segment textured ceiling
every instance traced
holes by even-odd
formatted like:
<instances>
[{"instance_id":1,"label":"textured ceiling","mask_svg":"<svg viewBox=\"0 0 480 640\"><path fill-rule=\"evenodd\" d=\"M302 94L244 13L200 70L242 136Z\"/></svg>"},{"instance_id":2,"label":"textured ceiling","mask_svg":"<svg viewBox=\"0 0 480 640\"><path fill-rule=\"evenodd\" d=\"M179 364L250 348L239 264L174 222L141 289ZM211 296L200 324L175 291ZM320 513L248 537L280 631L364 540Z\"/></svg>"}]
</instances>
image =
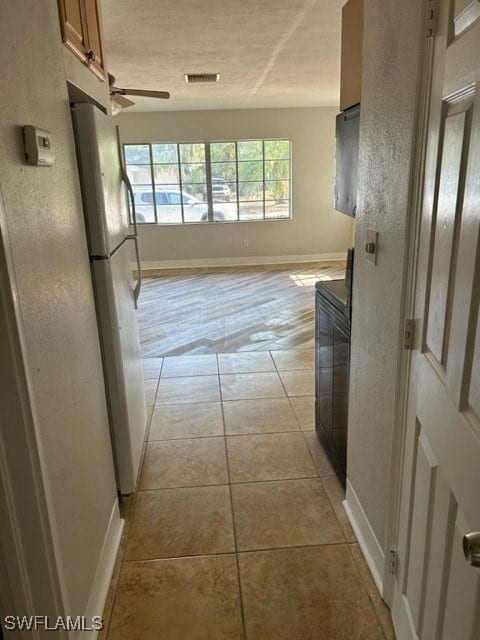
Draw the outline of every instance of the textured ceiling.
<instances>
[{"instance_id":1,"label":"textured ceiling","mask_svg":"<svg viewBox=\"0 0 480 640\"><path fill-rule=\"evenodd\" d=\"M123 87L168 90L172 96L170 101L139 98L130 110L140 111L311 106L337 106L339 97L341 8L346 0L101 0L105 38L105 53L109 70L117 79L117 85ZM184 73L219 72L222 80L217 84L186 84Z\"/></svg>"}]
</instances>

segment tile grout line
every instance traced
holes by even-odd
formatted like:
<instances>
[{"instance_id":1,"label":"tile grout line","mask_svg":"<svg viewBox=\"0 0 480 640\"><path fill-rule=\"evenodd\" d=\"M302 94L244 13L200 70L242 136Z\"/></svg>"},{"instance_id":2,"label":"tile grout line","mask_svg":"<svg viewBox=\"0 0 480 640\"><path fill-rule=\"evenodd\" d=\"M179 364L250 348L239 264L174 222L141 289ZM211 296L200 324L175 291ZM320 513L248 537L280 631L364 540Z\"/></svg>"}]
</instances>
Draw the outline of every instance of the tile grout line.
<instances>
[{"instance_id":1,"label":"tile grout line","mask_svg":"<svg viewBox=\"0 0 480 640\"><path fill-rule=\"evenodd\" d=\"M347 543L347 546L354 565L360 580L364 588L368 598L371 604L380 629L381 629L384 640L388 640L380 618L378 614L377 609L364 580L358 564L356 559L351 549L352 544L356 544L363 556L363 553L360 548L358 542L354 543ZM367 564L368 571L369 569ZM381 596L379 592L380 598Z\"/></svg>"},{"instance_id":2,"label":"tile grout line","mask_svg":"<svg viewBox=\"0 0 480 640\"><path fill-rule=\"evenodd\" d=\"M165 360L166 359L162 358L162 362L157 380L157 383L153 400L152 411L150 416L148 420L145 437L139 468L138 476L136 481L135 492L138 490L140 479L141 474L143 470L144 461L149 440L151 425L156 406L156 399L160 382L161 372L162 372Z\"/></svg>"},{"instance_id":3,"label":"tile grout line","mask_svg":"<svg viewBox=\"0 0 480 640\"><path fill-rule=\"evenodd\" d=\"M317 475L321 481L323 489L331 506L334 515L340 530L344 538L346 544L348 544L347 537L345 533L341 523L339 519L334 505L326 489L322 478L327 476L321 476L317 465L306 439L305 434L302 428L297 416L293 405L288 394L286 394L289 401L290 405L299 425L303 440L307 449L314 466L317 472ZM286 393L286 390L284 385L283 380L280 375L276 362L272 356L281 382L284 387ZM315 376L315 364L313 372ZM297 396L291 396L294 397L299 397Z\"/></svg>"},{"instance_id":4,"label":"tile grout line","mask_svg":"<svg viewBox=\"0 0 480 640\"><path fill-rule=\"evenodd\" d=\"M199 439L198 440L219 437L223 436L220 434L213 434L211 435L205 435L185 436L177 438L173 438L155 439L156 440L149 439L148 442L155 442L159 443L168 442L180 442L184 440ZM288 434L294 433L298 433L299 429L293 429L289 430L283 431L278 431L239 433L225 433L226 438L227 437L254 436L263 435ZM181 406L186 406L184 405L178 405Z\"/></svg>"},{"instance_id":5,"label":"tile grout line","mask_svg":"<svg viewBox=\"0 0 480 640\"><path fill-rule=\"evenodd\" d=\"M121 547L121 555L117 558L118 564L118 573L116 577L116 581L107 623L104 630L104 639L108 640L108 636L110 631L110 626L115 605L117 598L118 585L125 561L124 560L127 548L127 542L132 523L139 489L138 488L143 468L150 430L152 420L155 409L155 402L161 375L165 359L162 357L162 361L157 379L157 385L156 385L151 414L146 429L146 436L143 445L142 454L140 462L138 476L136 482L136 486L132 496L132 503L125 517L125 529L120 543ZM142 368L143 366L143 357L142 359Z\"/></svg>"},{"instance_id":6,"label":"tile grout line","mask_svg":"<svg viewBox=\"0 0 480 640\"><path fill-rule=\"evenodd\" d=\"M301 549L348 546L353 543L346 543L344 540L339 542L333 542L309 544L286 545L275 547L265 547L249 549L244 549L232 552L228 551L223 551L199 553L185 555L169 556L146 558L141 558L123 561L122 564L129 564L153 562L159 561L188 559L201 557L232 556L257 553L280 551L286 551L294 549ZM353 559L352 561L358 573L357 565ZM364 584L363 580L360 581Z\"/></svg>"},{"instance_id":7,"label":"tile grout line","mask_svg":"<svg viewBox=\"0 0 480 640\"><path fill-rule=\"evenodd\" d=\"M217 360L218 378L223 426L224 432L224 441L229 491L231 511L235 553L235 558L237 574L237 580L239 592L240 608L240 612L242 624L243 638L247 640L245 616L241 582L238 549L237 536L235 520L235 515L233 501L233 497L228 453L226 432L225 425L225 418L223 404L223 398L218 357L218 352L216 355Z\"/></svg>"},{"instance_id":8,"label":"tile grout line","mask_svg":"<svg viewBox=\"0 0 480 640\"><path fill-rule=\"evenodd\" d=\"M243 480L238 482L224 483L188 485L182 485L167 487L160 487L137 489L135 493L140 493L152 491L170 491L178 489L196 489L213 487L228 486L229 483L233 486L268 483L286 482L300 480L312 480L330 477L337 477L332 475L326 476L318 476L318 474L313 476L297 476L269 479Z\"/></svg>"}]
</instances>

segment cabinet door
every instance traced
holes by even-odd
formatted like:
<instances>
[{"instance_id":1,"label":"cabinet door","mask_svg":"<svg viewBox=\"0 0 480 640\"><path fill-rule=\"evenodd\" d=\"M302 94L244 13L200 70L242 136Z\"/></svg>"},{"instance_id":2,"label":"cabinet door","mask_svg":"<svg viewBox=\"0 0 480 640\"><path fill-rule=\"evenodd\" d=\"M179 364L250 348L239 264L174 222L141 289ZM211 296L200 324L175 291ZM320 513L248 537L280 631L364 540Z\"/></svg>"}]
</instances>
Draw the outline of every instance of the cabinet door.
<instances>
[{"instance_id":1,"label":"cabinet door","mask_svg":"<svg viewBox=\"0 0 480 640\"><path fill-rule=\"evenodd\" d=\"M88 46L86 38L86 31L83 8L83 0L58 0L61 30L63 42L78 56L83 60L87 60L87 54Z\"/></svg>"},{"instance_id":2,"label":"cabinet door","mask_svg":"<svg viewBox=\"0 0 480 640\"><path fill-rule=\"evenodd\" d=\"M326 446L331 447L332 443L332 390L333 378L332 374L333 350L333 322L331 317L325 307L325 303L319 293L316 293L315 366L316 426L317 430L321 430Z\"/></svg>"},{"instance_id":3,"label":"cabinet door","mask_svg":"<svg viewBox=\"0 0 480 640\"><path fill-rule=\"evenodd\" d=\"M332 413L332 443L335 455L342 468L346 470L347 440L348 412L348 405L350 353L350 336L345 322L341 324L335 323L333 329L334 337L333 358Z\"/></svg>"},{"instance_id":4,"label":"cabinet door","mask_svg":"<svg viewBox=\"0 0 480 640\"><path fill-rule=\"evenodd\" d=\"M364 0L349 0L344 6L342 12L342 35L340 109L343 111L361 102L362 61L363 33L363 4Z\"/></svg>"},{"instance_id":5,"label":"cabinet door","mask_svg":"<svg viewBox=\"0 0 480 640\"><path fill-rule=\"evenodd\" d=\"M101 25L98 8L99 0L83 0L87 35L89 66L102 80L105 77L103 51L102 44Z\"/></svg>"}]
</instances>

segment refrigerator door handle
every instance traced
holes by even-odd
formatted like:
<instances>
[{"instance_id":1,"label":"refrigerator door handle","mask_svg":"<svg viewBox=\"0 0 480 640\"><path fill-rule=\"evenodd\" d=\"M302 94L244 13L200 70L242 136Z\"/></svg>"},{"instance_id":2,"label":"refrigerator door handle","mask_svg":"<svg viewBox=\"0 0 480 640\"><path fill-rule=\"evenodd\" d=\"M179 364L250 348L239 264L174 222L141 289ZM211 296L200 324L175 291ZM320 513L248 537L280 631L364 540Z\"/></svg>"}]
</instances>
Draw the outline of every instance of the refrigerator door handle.
<instances>
[{"instance_id":1,"label":"refrigerator door handle","mask_svg":"<svg viewBox=\"0 0 480 640\"><path fill-rule=\"evenodd\" d=\"M133 188L130 180L122 164L122 178L127 188L127 191L129 195L130 201L134 231L134 236L138 237L137 223L134 196Z\"/></svg>"},{"instance_id":2,"label":"refrigerator door handle","mask_svg":"<svg viewBox=\"0 0 480 640\"><path fill-rule=\"evenodd\" d=\"M118 151L121 170L121 174L122 180L126 186L129 197L133 223L134 231L134 236L138 238L137 222L133 188L125 168L122 155L120 137L119 127L117 124L116 128L117 140ZM138 255L138 249L137 252Z\"/></svg>"},{"instance_id":3,"label":"refrigerator door handle","mask_svg":"<svg viewBox=\"0 0 480 640\"><path fill-rule=\"evenodd\" d=\"M138 299L140 294L142 282L142 276L140 258L139 254L138 239L136 235L130 235L126 237L127 240L131 240L134 242L135 248L137 268L137 280L136 284L134 288L134 293L135 309L138 309Z\"/></svg>"}]
</instances>

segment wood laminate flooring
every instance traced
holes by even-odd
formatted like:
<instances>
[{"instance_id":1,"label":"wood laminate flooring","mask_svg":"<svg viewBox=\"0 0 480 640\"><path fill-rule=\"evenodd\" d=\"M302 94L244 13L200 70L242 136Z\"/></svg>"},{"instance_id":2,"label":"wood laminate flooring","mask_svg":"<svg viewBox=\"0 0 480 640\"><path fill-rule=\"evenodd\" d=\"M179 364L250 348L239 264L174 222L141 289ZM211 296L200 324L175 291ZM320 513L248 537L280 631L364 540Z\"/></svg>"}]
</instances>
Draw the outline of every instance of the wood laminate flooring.
<instances>
[{"instance_id":1,"label":"wood laminate flooring","mask_svg":"<svg viewBox=\"0 0 480 640\"><path fill-rule=\"evenodd\" d=\"M313 347L314 331L314 301L315 283L319 280L330 280L343 278L345 265L341 262L305 268L300 265L280 271L249 271L229 273L214 273L165 276L144 279L139 304L138 314L142 351L142 357L147 358L188 354L206 354L293 349Z\"/></svg>"}]
</instances>

